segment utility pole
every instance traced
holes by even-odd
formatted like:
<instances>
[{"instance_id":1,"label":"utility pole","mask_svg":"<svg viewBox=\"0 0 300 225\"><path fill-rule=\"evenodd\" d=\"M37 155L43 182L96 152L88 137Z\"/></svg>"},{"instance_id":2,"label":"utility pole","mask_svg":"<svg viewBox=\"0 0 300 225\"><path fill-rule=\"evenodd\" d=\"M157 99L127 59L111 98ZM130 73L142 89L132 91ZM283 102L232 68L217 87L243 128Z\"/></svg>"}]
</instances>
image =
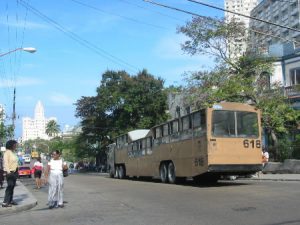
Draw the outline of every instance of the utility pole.
<instances>
[{"instance_id":1,"label":"utility pole","mask_svg":"<svg viewBox=\"0 0 300 225\"><path fill-rule=\"evenodd\" d=\"M15 131L15 127L16 113L15 107L16 105L16 87L14 87L14 92L13 101L13 105L12 120L13 135L14 137Z\"/></svg>"}]
</instances>

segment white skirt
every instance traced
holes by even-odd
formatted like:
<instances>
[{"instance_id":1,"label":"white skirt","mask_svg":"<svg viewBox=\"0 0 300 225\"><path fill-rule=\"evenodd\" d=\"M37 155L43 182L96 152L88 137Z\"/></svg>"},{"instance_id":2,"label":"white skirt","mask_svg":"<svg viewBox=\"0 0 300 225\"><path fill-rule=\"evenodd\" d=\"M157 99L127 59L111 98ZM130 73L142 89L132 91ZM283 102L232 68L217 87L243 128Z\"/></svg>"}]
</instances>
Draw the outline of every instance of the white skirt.
<instances>
[{"instance_id":1,"label":"white skirt","mask_svg":"<svg viewBox=\"0 0 300 225\"><path fill-rule=\"evenodd\" d=\"M56 173L50 172L50 175L48 181L49 185L48 198L48 204L51 205L63 205L63 185L64 187L63 173Z\"/></svg>"}]
</instances>

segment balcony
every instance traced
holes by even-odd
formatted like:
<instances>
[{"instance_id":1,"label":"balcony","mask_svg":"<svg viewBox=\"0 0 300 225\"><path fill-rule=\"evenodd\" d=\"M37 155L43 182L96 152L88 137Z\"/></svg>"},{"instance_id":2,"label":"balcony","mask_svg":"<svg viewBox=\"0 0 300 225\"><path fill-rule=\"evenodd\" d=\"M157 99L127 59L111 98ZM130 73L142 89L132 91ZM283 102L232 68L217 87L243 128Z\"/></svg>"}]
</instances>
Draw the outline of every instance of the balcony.
<instances>
[{"instance_id":1,"label":"balcony","mask_svg":"<svg viewBox=\"0 0 300 225\"><path fill-rule=\"evenodd\" d=\"M294 99L296 98L300 98L300 85L295 85L291 86L286 86L285 89L285 96L288 96L286 97Z\"/></svg>"}]
</instances>

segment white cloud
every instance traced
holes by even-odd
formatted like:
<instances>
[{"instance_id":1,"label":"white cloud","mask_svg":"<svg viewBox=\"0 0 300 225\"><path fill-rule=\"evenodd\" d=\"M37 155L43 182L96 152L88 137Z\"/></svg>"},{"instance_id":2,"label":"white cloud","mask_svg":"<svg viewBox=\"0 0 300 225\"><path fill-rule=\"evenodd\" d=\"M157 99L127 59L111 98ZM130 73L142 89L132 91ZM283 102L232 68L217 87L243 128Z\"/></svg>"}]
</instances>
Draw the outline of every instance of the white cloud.
<instances>
[{"instance_id":1,"label":"white cloud","mask_svg":"<svg viewBox=\"0 0 300 225\"><path fill-rule=\"evenodd\" d=\"M47 29L51 28L47 25L40 23L33 22L21 20L17 20L19 21L12 21L7 23L7 22L0 22L0 25L13 27L18 28L23 28L25 27L27 29ZM2 17L1 21L7 21Z\"/></svg>"},{"instance_id":2,"label":"white cloud","mask_svg":"<svg viewBox=\"0 0 300 225\"><path fill-rule=\"evenodd\" d=\"M68 96L62 93L59 93L55 92L57 93L52 93L50 97L50 101L52 101L52 103L60 105L73 105L75 101L75 100Z\"/></svg>"},{"instance_id":3,"label":"white cloud","mask_svg":"<svg viewBox=\"0 0 300 225\"><path fill-rule=\"evenodd\" d=\"M4 79L0 80L0 87L14 87L31 86L39 85L45 82L42 82L44 81L35 78L23 77L17 77L16 80L12 79Z\"/></svg>"}]
</instances>

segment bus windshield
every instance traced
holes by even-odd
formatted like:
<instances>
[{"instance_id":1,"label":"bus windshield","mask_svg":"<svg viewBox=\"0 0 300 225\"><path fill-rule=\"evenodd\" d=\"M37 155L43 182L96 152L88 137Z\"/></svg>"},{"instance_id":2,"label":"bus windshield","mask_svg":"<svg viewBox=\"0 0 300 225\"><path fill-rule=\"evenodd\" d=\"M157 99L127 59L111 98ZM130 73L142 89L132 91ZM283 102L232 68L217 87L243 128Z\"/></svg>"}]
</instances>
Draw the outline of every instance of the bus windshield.
<instances>
[{"instance_id":1,"label":"bus windshield","mask_svg":"<svg viewBox=\"0 0 300 225\"><path fill-rule=\"evenodd\" d=\"M258 137L258 120L257 113L253 112L236 111L216 110L213 111L212 124L212 135L218 137L249 137L254 138Z\"/></svg>"}]
</instances>

